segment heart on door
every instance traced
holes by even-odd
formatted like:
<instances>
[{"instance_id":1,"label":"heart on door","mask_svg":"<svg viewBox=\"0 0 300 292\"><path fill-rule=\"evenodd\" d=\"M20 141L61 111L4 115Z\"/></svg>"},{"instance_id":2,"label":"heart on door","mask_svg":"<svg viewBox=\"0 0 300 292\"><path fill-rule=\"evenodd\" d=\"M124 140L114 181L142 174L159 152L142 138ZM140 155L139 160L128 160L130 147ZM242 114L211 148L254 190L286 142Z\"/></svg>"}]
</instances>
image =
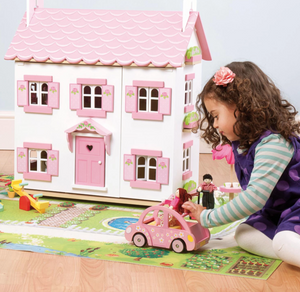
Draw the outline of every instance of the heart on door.
<instances>
[{"instance_id":1,"label":"heart on door","mask_svg":"<svg viewBox=\"0 0 300 292\"><path fill-rule=\"evenodd\" d=\"M90 151L94 148L93 147L92 145L87 145L88 150Z\"/></svg>"}]
</instances>

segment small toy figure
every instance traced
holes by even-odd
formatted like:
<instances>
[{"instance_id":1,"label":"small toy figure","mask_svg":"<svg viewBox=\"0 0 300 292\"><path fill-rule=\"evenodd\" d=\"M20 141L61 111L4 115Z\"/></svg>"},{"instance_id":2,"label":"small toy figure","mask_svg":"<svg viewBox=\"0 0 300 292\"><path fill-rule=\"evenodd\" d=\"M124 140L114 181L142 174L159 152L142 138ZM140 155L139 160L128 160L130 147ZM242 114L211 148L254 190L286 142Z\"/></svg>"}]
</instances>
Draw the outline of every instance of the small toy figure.
<instances>
[{"instance_id":1,"label":"small toy figure","mask_svg":"<svg viewBox=\"0 0 300 292\"><path fill-rule=\"evenodd\" d=\"M203 181L198 188L198 192L203 192L202 202L202 206L205 207L207 208L205 209L214 209L214 190L217 190L217 188L212 182L213 179L211 175L209 174L205 174L203 177Z\"/></svg>"},{"instance_id":2,"label":"small toy figure","mask_svg":"<svg viewBox=\"0 0 300 292\"><path fill-rule=\"evenodd\" d=\"M187 213L187 209L186 211L183 207L182 209L182 204L192 198L193 197L189 194L188 194L186 190L182 188L178 188L175 193L175 195L174 199L170 202L170 206L169 208L174 210L178 212L181 216L183 213ZM173 217L175 216L170 216L169 221L169 226L175 226L179 225L179 222Z\"/></svg>"},{"instance_id":3,"label":"small toy figure","mask_svg":"<svg viewBox=\"0 0 300 292\"><path fill-rule=\"evenodd\" d=\"M190 199L191 199L191 195L187 193L187 191L186 190L182 188L179 188L176 190L175 197L170 203L170 207L169 208L173 209L179 213L180 214L182 214L186 211L182 208L182 204Z\"/></svg>"}]
</instances>

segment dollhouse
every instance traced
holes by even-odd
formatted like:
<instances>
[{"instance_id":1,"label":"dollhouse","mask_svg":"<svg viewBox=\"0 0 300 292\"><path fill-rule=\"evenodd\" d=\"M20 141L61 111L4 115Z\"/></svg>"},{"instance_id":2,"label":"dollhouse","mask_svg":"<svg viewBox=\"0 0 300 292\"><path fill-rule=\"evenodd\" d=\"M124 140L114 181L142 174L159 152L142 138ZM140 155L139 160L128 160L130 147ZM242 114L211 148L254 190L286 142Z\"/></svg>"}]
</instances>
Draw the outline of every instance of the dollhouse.
<instances>
[{"instance_id":1,"label":"dollhouse","mask_svg":"<svg viewBox=\"0 0 300 292\"><path fill-rule=\"evenodd\" d=\"M198 182L199 154L199 137L190 131L191 123L197 122L194 106L195 99L201 88L201 60L211 60L210 54L195 0L184 0L184 12L170 11L120 11L57 9L44 8L43 0L27 0L27 10L4 58L15 61L15 179L26 181L30 189L58 192L85 195L89 199L101 197L161 201L189 182Z\"/></svg>"}]
</instances>

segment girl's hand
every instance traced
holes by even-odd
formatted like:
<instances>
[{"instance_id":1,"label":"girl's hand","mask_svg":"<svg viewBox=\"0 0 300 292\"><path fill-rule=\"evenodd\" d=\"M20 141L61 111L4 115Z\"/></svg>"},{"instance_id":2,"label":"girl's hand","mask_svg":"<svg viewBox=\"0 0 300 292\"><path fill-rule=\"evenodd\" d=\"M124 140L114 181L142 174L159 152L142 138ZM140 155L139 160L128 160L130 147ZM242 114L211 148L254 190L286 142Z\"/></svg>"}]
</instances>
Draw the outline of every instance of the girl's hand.
<instances>
[{"instance_id":1,"label":"girl's hand","mask_svg":"<svg viewBox=\"0 0 300 292\"><path fill-rule=\"evenodd\" d=\"M189 211L190 211L192 217L196 218L197 222L201 224L200 219L200 215L202 212L202 211L206 209L206 208L199 204L196 204L190 201L187 201L181 206L185 209Z\"/></svg>"}]
</instances>

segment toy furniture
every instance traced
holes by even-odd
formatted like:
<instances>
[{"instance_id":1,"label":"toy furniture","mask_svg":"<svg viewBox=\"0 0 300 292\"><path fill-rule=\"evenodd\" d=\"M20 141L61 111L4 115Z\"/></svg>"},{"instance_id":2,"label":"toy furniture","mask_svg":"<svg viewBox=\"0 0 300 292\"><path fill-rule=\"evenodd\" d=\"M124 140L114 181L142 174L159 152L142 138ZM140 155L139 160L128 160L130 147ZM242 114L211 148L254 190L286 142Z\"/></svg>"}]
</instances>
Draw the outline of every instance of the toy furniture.
<instances>
[{"instance_id":1,"label":"toy furniture","mask_svg":"<svg viewBox=\"0 0 300 292\"><path fill-rule=\"evenodd\" d=\"M209 241L210 237L210 233L208 229L203 227L197 222L188 222L183 218L189 214L185 213L181 215L175 211L160 204L160 205L149 207L140 216L139 221L128 226L125 231L125 237L128 241L132 241L136 246L141 247L145 246L145 245L171 249L178 253L185 251L189 251L198 249ZM175 226L171 226L170 221L175 222L169 219L174 217L179 224Z\"/></svg>"},{"instance_id":2,"label":"toy furniture","mask_svg":"<svg viewBox=\"0 0 300 292\"><path fill-rule=\"evenodd\" d=\"M47 191L47 196L58 196L66 198L94 200L113 199L117 198L154 201L162 201L166 194L174 193L177 187L192 181L198 182L199 154L199 137L192 133L188 125L196 125L198 116L194 114L194 104L201 87L202 60L211 60L210 53L195 0L184 0L185 8L183 12L171 11L117 11L43 8L43 0L28 0L28 8L6 53L5 60L15 60L15 154L15 179L30 181L30 189ZM188 128L183 130L183 123Z\"/></svg>"},{"instance_id":3,"label":"toy furniture","mask_svg":"<svg viewBox=\"0 0 300 292\"><path fill-rule=\"evenodd\" d=\"M234 194L237 193L241 192L241 188L239 187L230 187L220 186L219 188L221 192L229 193L229 201L233 199L234 198Z\"/></svg>"}]
</instances>

